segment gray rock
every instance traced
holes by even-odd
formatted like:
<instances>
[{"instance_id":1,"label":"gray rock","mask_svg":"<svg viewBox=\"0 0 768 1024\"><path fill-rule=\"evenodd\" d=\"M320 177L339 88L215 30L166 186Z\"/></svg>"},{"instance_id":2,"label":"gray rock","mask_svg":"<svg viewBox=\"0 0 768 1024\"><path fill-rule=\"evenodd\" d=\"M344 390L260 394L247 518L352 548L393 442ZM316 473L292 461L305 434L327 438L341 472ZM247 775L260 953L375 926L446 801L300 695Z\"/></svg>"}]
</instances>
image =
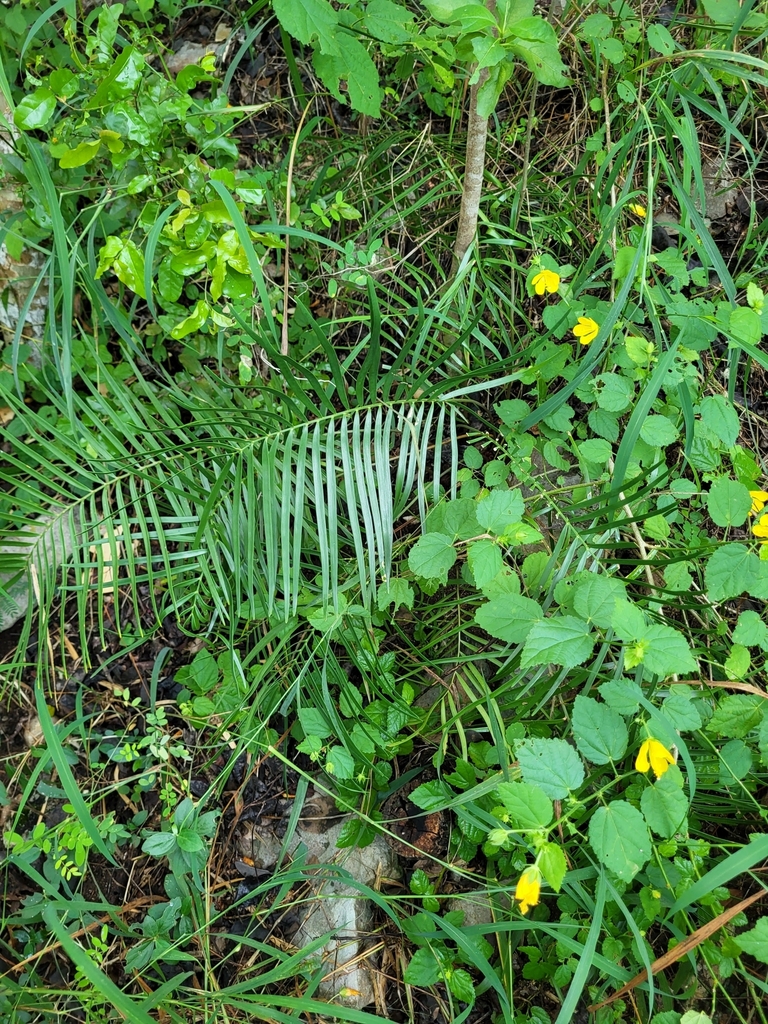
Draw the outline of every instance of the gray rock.
<instances>
[{"instance_id":1,"label":"gray rock","mask_svg":"<svg viewBox=\"0 0 768 1024\"><path fill-rule=\"evenodd\" d=\"M373 923L371 901L361 893L359 885L376 888L381 878L398 878L400 873L394 853L382 837L376 837L368 847L338 850L336 843L343 827L351 818L345 815L324 832L317 830L318 817L311 815L301 820L285 851L288 856L296 855L302 845L306 848L306 874L313 887L315 898L306 902L302 921L292 941L301 948L331 931L331 936L319 953L324 975L319 987L319 996L361 1009L374 1001L374 980L364 943ZM283 846L283 840L254 826L239 841L239 852L252 860L257 868L272 869L278 862ZM349 879L324 867L331 865L343 868ZM312 797L305 806L312 805Z\"/></svg>"}]
</instances>

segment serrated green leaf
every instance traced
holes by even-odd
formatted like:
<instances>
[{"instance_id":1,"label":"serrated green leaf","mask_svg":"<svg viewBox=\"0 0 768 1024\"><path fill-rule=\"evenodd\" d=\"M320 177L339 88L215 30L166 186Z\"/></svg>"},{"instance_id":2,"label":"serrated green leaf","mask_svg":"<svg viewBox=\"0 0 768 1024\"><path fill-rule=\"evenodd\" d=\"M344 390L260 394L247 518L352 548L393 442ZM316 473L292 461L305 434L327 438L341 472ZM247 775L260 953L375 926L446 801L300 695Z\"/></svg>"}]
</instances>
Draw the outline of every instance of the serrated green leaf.
<instances>
[{"instance_id":1,"label":"serrated green leaf","mask_svg":"<svg viewBox=\"0 0 768 1024\"><path fill-rule=\"evenodd\" d=\"M344 780L350 779L354 776L355 762L353 757L342 746L335 746L328 751L325 767L326 771L338 778Z\"/></svg>"},{"instance_id":2,"label":"serrated green leaf","mask_svg":"<svg viewBox=\"0 0 768 1024\"><path fill-rule=\"evenodd\" d=\"M599 807L592 816L589 828L589 842L598 859L624 881L630 882L651 856L651 845L649 832L641 813L626 801L612 801L607 807Z\"/></svg>"},{"instance_id":3,"label":"serrated green leaf","mask_svg":"<svg viewBox=\"0 0 768 1024\"><path fill-rule=\"evenodd\" d=\"M584 779L584 766L575 749L563 739L542 739L534 738L522 742L517 748L517 755L524 781L540 788L551 799L565 799L570 793L579 789Z\"/></svg>"},{"instance_id":4,"label":"serrated green leaf","mask_svg":"<svg viewBox=\"0 0 768 1024\"><path fill-rule=\"evenodd\" d=\"M682 790L683 779L679 768L672 764L663 775L653 784L644 789L641 799L641 808L646 821L651 830L663 838L670 838L680 830L688 811L688 802Z\"/></svg>"},{"instance_id":5,"label":"serrated green leaf","mask_svg":"<svg viewBox=\"0 0 768 1024\"><path fill-rule=\"evenodd\" d=\"M564 852L560 846L551 842L546 842L539 850L538 865L547 884L556 892L560 891L567 868L567 863Z\"/></svg>"},{"instance_id":6,"label":"serrated green leaf","mask_svg":"<svg viewBox=\"0 0 768 1024\"><path fill-rule=\"evenodd\" d=\"M642 639L644 650L642 662L649 672L662 677L678 674L696 673L698 665L683 634L671 627L658 624L654 624L648 627Z\"/></svg>"},{"instance_id":7,"label":"serrated green leaf","mask_svg":"<svg viewBox=\"0 0 768 1024\"><path fill-rule=\"evenodd\" d=\"M392 605L395 614L401 606L409 610L413 610L414 594L412 587L405 579L395 577L390 579L388 583L380 585L377 591L377 606L380 611L387 611Z\"/></svg>"},{"instance_id":8,"label":"serrated green leaf","mask_svg":"<svg viewBox=\"0 0 768 1024\"><path fill-rule=\"evenodd\" d=\"M757 612L750 610L740 613L732 638L734 643L740 644L748 647L757 646L764 650L768 650L768 627Z\"/></svg>"},{"instance_id":9,"label":"serrated green leaf","mask_svg":"<svg viewBox=\"0 0 768 1024\"><path fill-rule=\"evenodd\" d=\"M742 544L733 543L724 545L716 550L709 559L705 572L705 581L709 599L715 602L726 600L739 596L749 589L759 576L759 559Z\"/></svg>"},{"instance_id":10,"label":"serrated green leaf","mask_svg":"<svg viewBox=\"0 0 768 1024\"><path fill-rule=\"evenodd\" d=\"M418 540L409 553L408 563L411 570L415 575L423 578L439 580L443 584L447 582L448 573L456 561L457 554L450 537L439 533L425 534Z\"/></svg>"},{"instance_id":11,"label":"serrated green leaf","mask_svg":"<svg viewBox=\"0 0 768 1024\"><path fill-rule=\"evenodd\" d=\"M581 617L604 629L611 627L616 601L626 599L626 588L621 580L601 574L589 572L578 577L573 588L573 610Z\"/></svg>"},{"instance_id":12,"label":"serrated green leaf","mask_svg":"<svg viewBox=\"0 0 768 1024\"><path fill-rule=\"evenodd\" d=\"M719 751L720 763L719 781L722 786L731 786L738 780L745 778L752 769L752 753L742 739L732 739Z\"/></svg>"},{"instance_id":13,"label":"serrated green leaf","mask_svg":"<svg viewBox=\"0 0 768 1024\"><path fill-rule=\"evenodd\" d=\"M745 694L734 694L722 698L706 727L707 731L722 737L741 739L760 725L768 702L757 696Z\"/></svg>"},{"instance_id":14,"label":"serrated green leaf","mask_svg":"<svg viewBox=\"0 0 768 1024\"><path fill-rule=\"evenodd\" d=\"M713 482L706 497L707 509L714 522L720 527L740 526L745 523L751 509L752 501L747 487L737 481L724 477L720 477Z\"/></svg>"},{"instance_id":15,"label":"serrated green leaf","mask_svg":"<svg viewBox=\"0 0 768 1024\"><path fill-rule=\"evenodd\" d=\"M424 987L430 986L441 980L443 973L441 965L431 949L418 949L414 954L404 973L404 981L408 984Z\"/></svg>"},{"instance_id":16,"label":"serrated green leaf","mask_svg":"<svg viewBox=\"0 0 768 1024\"><path fill-rule=\"evenodd\" d=\"M369 116L378 118L381 112L380 108L382 92L379 83L378 71L365 46L355 37L347 32L339 31L335 36L335 47L334 52L315 50L313 56L313 64L320 78L338 100L343 103L348 99L354 109ZM347 98L340 91L339 84L342 80L347 83L348 94ZM296 4L289 0L292 7L298 8L303 5Z\"/></svg>"},{"instance_id":17,"label":"serrated green leaf","mask_svg":"<svg viewBox=\"0 0 768 1024\"><path fill-rule=\"evenodd\" d=\"M626 679L614 679L601 684L598 688L603 700L614 710L626 717L636 714L640 705L640 700L643 696L642 688L634 681Z\"/></svg>"},{"instance_id":18,"label":"serrated green leaf","mask_svg":"<svg viewBox=\"0 0 768 1024\"><path fill-rule=\"evenodd\" d=\"M338 14L327 0L302 0L301 4L292 0L273 0L273 10L283 28L298 41L306 45L318 44L322 53L333 54L338 53Z\"/></svg>"},{"instance_id":19,"label":"serrated green leaf","mask_svg":"<svg viewBox=\"0 0 768 1024\"><path fill-rule=\"evenodd\" d=\"M523 830L544 828L551 822L553 815L553 806L550 799L539 786L523 782L513 782L509 783L500 783L496 789L502 803L510 818L511 828Z\"/></svg>"},{"instance_id":20,"label":"serrated green leaf","mask_svg":"<svg viewBox=\"0 0 768 1024\"><path fill-rule=\"evenodd\" d=\"M617 712L590 697L579 695L575 699L572 712L571 723L575 742L580 753L589 761L597 765L602 765L617 761L625 754L628 743L628 732L624 721Z\"/></svg>"},{"instance_id":21,"label":"serrated green leaf","mask_svg":"<svg viewBox=\"0 0 768 1024\"><path fill-rule=\"evenodd\" d=\"M746 932L732 937L742 950L761 962L768 964L768 915L758 919L754 927Z\"/></svg>"},{"instance_id":22,"label":"serrated green leaf","mask_svg":"<svg viewBox=\"0 0 768 1024\"><path fill-rule=\"evenodd\" d=\"M679 733L698 730L702 724L701 715L692 700L683 694L672 692L662 705L662 711L664 715Z\"/></svg>"},{"instance_id":23,"label":"serrated green leaf","mask_svg":"<svg viewBox=\"0 0 768 1024\"><path fill-rule=\"evenodd\" d=\"M489 493L477 503L476 512L477 520L481 527L496 535L502 535L506 528L520 521L524 513L524 500L519 489L511 490L497 489Z\"/></svg>"},{"instance_id":24,"label":"serrated green leaf","mask_svg":"<svg viewBox=\"0 0 768 1024\"><path fill-rule=\"evenodd\" d=\"M657 52L665 56L669 56L675 52L676 46L675 42L668 29L662 24L656 22L648 25L647 38L650 47Z\"/></svg>"},{"instance_id":25,"label":"serrated green leaf","mask_svg":"<svg viewBox=\"0 0 768 1024\"><path fill-rule=\"evenodd\" d=\"M595 636L583 620L575 616L565 615L543 619L535 623L528 634L521 659L521 668L539 665L553 664L571 668L584 663L592 653L595 642Z\"/></svg>"},{"instance_id":26,"label":"serrated green leaf","mask_svg":"<svg viewBox=\"0 0 768 1024\"><path fill-rule=\"evenodd\" d=\"M493 598L478 608L475 613L475 622L492 636L509 643L523 643L530 632L533 625L542 619L543 611L538 603L521 595L506 594Z\"/></svg>"},{"instance_id":27,"label":"serrated green leaf","mask_svg":"<svg viewBox=\"0 0 768 1024\"><path fill-rule=\"evenodd\" d=\"M675 442L679 435L677 428L666 416L656 415L650 415L645 420L641 428L640 435L645 442L653 447L666 447Z\"/></svg>"},{"instance_id":28,"label":"serrated green leaf","mask_svg":"<svg viewBox=\"0 0 768 1024\"><path fill-rule=\"evenodd\" d=\"M374 38L387 43L406 43L412 40L414 32L413 23L415 19L413 14L402 5L391 0L369 0L363 15L363 23L366 29Z\"/></svg>"},{"instance_id":29,"label":"serrated green leaf","mask_svg":"<svg viewBox=\"0 0 768 1024\"><path fill-rule=\"evenodd\" d=\"M708 430L712 431L725 446L732 447L737 441L740 430L739 416L733 406L724 395L720 395L706 397L701 403L700 409L702 418Z\"/></svg>"},{"instance_id":30,"label":"serrated green leaf","mask_svg":"<svg viewBox=\"0 0 768 1024\"><path fill-rule=\"evenodd\" d=\"M482 588L489 584L503 569L503 561L500 546L489 539L481 539L471 544L468 549L467 556L468 562L477 587Z\"/></svg>"}]
</instances>

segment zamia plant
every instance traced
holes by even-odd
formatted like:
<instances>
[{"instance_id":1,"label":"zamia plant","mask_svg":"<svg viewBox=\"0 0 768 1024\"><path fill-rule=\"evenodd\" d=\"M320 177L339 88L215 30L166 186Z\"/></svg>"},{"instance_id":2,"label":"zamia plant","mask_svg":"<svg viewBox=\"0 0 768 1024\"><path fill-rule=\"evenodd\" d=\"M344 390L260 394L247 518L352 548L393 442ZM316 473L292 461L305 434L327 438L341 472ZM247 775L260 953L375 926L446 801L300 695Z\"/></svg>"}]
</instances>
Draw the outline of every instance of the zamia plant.
<instances>
[{"instance_id":1,"label":"zamia plant","mask_svg":"<svg viewBox=\"0 0 768 1024\"><path fill-rule=\"evenodd\" d=\"M146 623L148 608L156 622L173 610L191 629L270 617L285 621L307 606L338 607L343 588L354 587L365 605L391 572L394 525L407 509L423 519L433 496L444 490L455 496L462 389L436 366L418 373L417 358L428 324L380 371L384 357L374 336L355 382L347 377L330 343L325 344L329 379L315 380L306 369L270 350L279 379L250 396L208 374L186 391L171 380L149 382L137 368L130 389L104 365L99 368L99 384L73 393L74 420L63 397L50 394L60 420L24 409L26 435L9 439L12 449L0 471L3 486L16 489L16 507L0 544L11 540L16 550L0 556L7 587L26 579L44 617L58 588L75 598L82 631L88 627L87 603L94 596L97 610L120 588L110 614L113 628L130 637Z\"/></svg>"}]
</instances>

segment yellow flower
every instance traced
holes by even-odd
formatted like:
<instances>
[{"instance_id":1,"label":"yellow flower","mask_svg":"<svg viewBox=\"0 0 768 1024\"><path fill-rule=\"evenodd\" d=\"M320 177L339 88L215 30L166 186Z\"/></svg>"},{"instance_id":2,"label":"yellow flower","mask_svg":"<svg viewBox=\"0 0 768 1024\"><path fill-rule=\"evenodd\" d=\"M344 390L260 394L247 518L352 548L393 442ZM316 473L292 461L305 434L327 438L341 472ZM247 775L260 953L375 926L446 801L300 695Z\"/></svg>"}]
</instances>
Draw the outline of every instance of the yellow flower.
<instances>
[{"instance_id":1,"label":"yellow flower","mask_svg":"<svg viewBox=\"0 0 768 1024\"><path fill-rule=\"evenodd\" d=\"M766 514L754 523L753 523L751 528L752 532L755 536L764 540L768 540L768 514Z\"/></svg>"},{"instance_id":2,"label":"yellow flower","mask_svg":"<svg viewBox=\"0 0 768 1024\"><path fill-rule=\"evenodd\" d=\"M670 765L674 763L674 758L670 751L658 740L650 738L642 742L635 764L636 770L644 774L651 768L657 778L664 774Z\"/></svg>"},{"instance_id":3,"label":"yellow flower","mask_svg":"<svg viewBox=\"0 0 768 1024\"><path fill-rule=\"evenodd\" d=\"M768 500L768 492L760 490L751 490L749 493L752 499L752 506L750 512L751 515L756 515L760 513Z\"/></svg>"},{"instance_id":4,"label":"yellow flower","mask_svg":"<svg viewBox=\"0 0 768 1024\"><path fill-rule=\"evenodd\" d=\"M515 891L515 899L519 902L521 914L525 915L532 906L536 906L539 902L541 886L541 874L537 866L533 865L524 870L517 884Z\"/></svg>"},{"instance_id":5,"label":"yellow flower","mask_svg":"<svg viewBox=\"0 0 768 1024\"><path fill-rule=\"evenodd\" d=\"M647 212L646 208L642 205L638 203L628 203L628 209L639 218L643 219L647 216Z\"/></svg>"},{"instance_id":6,"label":"yellow flower","mask_svg":"<svg viewBox=\"0 0 768 1024\"><path fill-rule=\"evenodd\" d=\"M532 278L532 283L536 294L541 296L546 292L551 294L557 292L560 282L560 276L555 272L547 268L543 268Z\"/></svg>"},{"instance_id":7,"label":"yellow flower","mask_svg":"<svg viewBox=\"0 0 768 1024\"><path fill-rule=\"evenodd\" d=\"M588 345L595 340L599 331L599 326L591 317L578 317L578 323L573 329L574 336L579 340L582 345Z\"/></svg>"}]
</instances>

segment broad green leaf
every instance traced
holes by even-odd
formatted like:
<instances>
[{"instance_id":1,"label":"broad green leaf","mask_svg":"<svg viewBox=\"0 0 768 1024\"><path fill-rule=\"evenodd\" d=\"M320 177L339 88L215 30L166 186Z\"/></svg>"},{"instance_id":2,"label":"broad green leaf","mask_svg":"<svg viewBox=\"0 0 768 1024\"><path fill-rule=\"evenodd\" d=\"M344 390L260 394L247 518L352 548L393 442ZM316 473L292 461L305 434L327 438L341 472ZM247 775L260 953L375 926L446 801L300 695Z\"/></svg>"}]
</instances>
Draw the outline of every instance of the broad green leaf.
<instances>
[{"instance_id":1,"label":"broad green leaf","mask_svg":"<svg viewBox=\"0 0 768 1024\"><path fill-rule=\"evenodd\" d=\"M742 950L761 962L768 964L768 915L758 919L754 927L748 931L732 937Z\"/></svg>"},{"instance_id":2,"label":"broad green leaf","mask_svg":"<svg viewBox=\"0 0 768 1024\"><path fill-rule=\"evenodd\" d=\"M469 1004L473 1003L475 999L475 987L471 976L467 970L453 967L446 974L448 987L455 998Z\"/></svg>"},{"instance_id":3,"label":"broad green leaf","mask_svg":"<svg viewBox=\"0 0 768 1024\"><path fill-rule=\"evenodd\" d=\"M414 602L414 593L412 588L406 580L396 577L390 579L388 583L380 585L377 591L377 606L380 611L387 611L392 605L394 614L402 606L412 611Z\"/></svg>"},{"instance_id":4,"label":"broad green leaf","mask_svg":"<svg viewBox=\"0 0 768 1024\"><path fill-rule=\"evenodd\" d=\"M575 749L563 739L543 739L533 738L518 744L516 752L524 781L542 789L546 795L552 799L565 799L570 793L579 789L584 779L584 766Z\"/></svg>"},{"instance_id":5,"label":"broad green leaf","mask_svg":"<svg viewBox=\"0 0 768 1024\"><path fill-rule=\"evenodd\" d=\"M678 688L675 687L669 697L665 699L662 705L662 711L665 717L669 719L675 729L680 733L698 730L702 724L701 716L693 701L682 693L674 692Z\"/></svg>"},{"instance_id":6,"label":"broad green leaf","mask_svg":"<svg viewBox=\"0 0 768 1024\"><path fill-rule=\"evenodd\" d=\"M665 584L670 590L683 592L687 591L691 588L693 581L690 570L692 563L684 561L667 564L663 572Z\"/></svg>"},{"instance_id":7,"label":"broad green leaf","mask_svg":"<svg viewBox=\"0 0 768 1024\"><path fill-rule=\"evenodd\" d=\"M734 644L724 663L725 674L728 680L739 680L744 679L750 670L752 661L750 653L748 648L739 644Z\"/></svg>"},{"instance_id":8,"label":"broad green leaf","mask_svg":"<svg viewBox=\"0 0 768 1024\"><path fill-rule=\"evenodd\" d=\"M298 710L299 721L306 736L313 736L323 739L333 734L334 730L325 717L319 710L309 707L303 707Z\"/></svg>"},{"instance_id":9,"label":"broad green leaf","mask_svg":"<svg viewBox=\"0 0 768 1024\"><path fill-rule=\"evenodd\" d=\"M521 520L524 513L524 501L521 493L518 489L512 490L499 489L492 491L477 503L476 512L477 520L481 527L494 534L499 535L503 534L505 529Z\"/></svg>"},{"instance_id":10,"label":"broad green leaf","mask_svg":"<svg viewBox=\"0 0 768 1024\"><path fill-rule=\"evenodd\" d=\"M653 624L647 628L641 642L643 646L643 664L649 672L662 677L678 674L695 673L698 669L698 665L683 634L671 627L658 624Z\"/></svg>"},{"instance_id":11,"label":"broad green leaf","mask_svg":"<svg viewBox=\"0 0 768 1024\"><path fill-rule=\"evenodd\" d=\"M722 786L731 786L738 780L745 778L752 769L752 752L742 739L732 739L719 751L720 763L719 781Z\"/></svg>"},{"instance_id":12,"label":"broad green leaf","mask_svg":"<svg viewBox=\"0 0 768 1024\"><path fill-rule=\"evenodd\" d=\"M123 241L122 248L113 261L112 268L119 280L142 298L146 298L144 279L144 254L130 238Z\"/></svg>"},{"instance_id":13,"label":"broad green leaf","mask_svg":"<svg viewBox=\"0 0 768 1024\"><path fill-rule=\"evenodd\" d=\"M300 4L293 0L273 0L273 10L283 28L298 41L306 45L313 45L317 42L321 51L326 54L335 54L339 52L338 37L338 14L327 0L301 0Z\"/></svg>"},{"instance_id":14,"label":"broad green leaf","mask_svg":"<svg viewBox=\"0 0 768 1024\"><path fill-rule=\"evenodd\" d=\"M447 582L448 572L457 560L457 554L450 537L439 533L434 533L421 536L411 550L408 560L409 567L414 574L422 578L440 580L443 584Z\"/></svg>"},{"instance_id":15,"label":"broad green leaf","mask_svg":"<svg viewBox=\"0 0 768 1024\"><path fill-rule=\"evenodd\" d=\"M81 142L75 149L68 149L59 159L59 164L62 169L73 169L84 165L94 158L98 153L102 143L98 140Z\"/></svg>"},{"instance_id":16,"label":"broad green leaf","mask_svg":"<svg viewBox=\"0 0 768 1024\"><path fill-rule=\"evenodd\" d=\"M650 415L645 420L640 431L641 438L648 444L654 447L667 447L678 439L678 430L668 417L659 415Z\"/></svg>"},{"instance_id":17,"label":"broad green leaf","mask_svg":"<svg viewBox=\"0 0 768 1024\"><path fill-rule=\"evenodd\" d=\"M761 697L745 694L734 694L722 698L706 727L707 731L722 737L735 738L743 738L751 731L759 726L762 720L768 703Z\"/></svg>"},{"instance_id":18,"label":"broad green leaf","mask_svg":"<svg viewBox=\"0 0 768 1024\"><path fill-rule=\"evenodd\" d=\"M43 86L36 89L31 93L23 97L18 104L15 110L13 119L16 127L25 130L36 130L44 127L50 119L56 107L57 100L53 92L47 87Z\"/></svg>"},{"instance_id":19,"label":"broad green leaf","mask_svg":"<svg viewBox=\"0 0 768 1024\"><path fill-rule=\"evenodd\" d=\"M626 598L626 587L620 579L590 572L578 576L573 588L573 609L579 616L601 628L608 629L611 625L616 601Z\"/></svg>"},{"instance_id":20,"label":"broad green leaf","mask_svg":"<svg viewBox=\"0 0 768 1024\"><path fill-rule=\"evenodd\" d=\"M174 326L170 333L172 338L179 340L189 334L201 329L207 321L210 309L206 301L200 298L197 302L191 314Z\"/></svg>"},{"instance_id":21,"label":"broad green leaf","mask_svg":"<svg viewBox=\"0 0 768 1024\"><path fill-rule=\"evenodd\" d=\"M656 22L649 25L647 31L647 39L650 47L655 51L665 56L669 56L675 51L676 47L675 41L667 28L661 24Z\"/></svg>"},{"instance_id":22,"label":"broad green leaf","mask_svg":"<svg viewBox=\"0 0 768 1024\"><path fill-rule=\"evenodd\" d=\"M585 441L578 445L579 456L586 461L593 463L599 466L603 466L612 455L612 446L607 440L597 438Z\"/></svg>"},{"instance_id":23,"label":"broad green leaf","mask_svg":"<svg viewBox=\"0 0 768 1024\"><path fill-rule=\"evenodd\" d=\"M571 668L584 663L592 653L595 642L595 636L583 620L574 616L566 615L544 619L534 624L527 637L521 660L521 668L539 665L553 664Z\"/></svg>"},{"instance_id":24,"label":"broad green leaf","mask_svg":"<svg viewBox=\"0 0 768 1024\"><path fill-rule=\"evenodd\" d=\"M314 50L313 63L318 74L329 89L340 102L344 103L348 100L353 109L372 117L379 117L382 91L379 85L378 71L365 46L352 34L342 31L337 34L335 50L331 53ZM341 81L347 82L348 96L342 94L338 86ZM290 0L292 6L299 7Z\"/></svg>"},{"instance_id":25,"label":"broad green leaf","mask_svg":"<svg viewBox=\"0 0 768 1024\"><path fill-rule=\"evenodd\" d=\"M758 345L762 336L761 321L760 316L753 310L747 307L737 307L731 310L729 320L730 335L736 342L745 342L752 345Z\"/></svg>"},{"instance_id":26,"label":"broad green leaf","mask_svg":"<svg viewBox=\"0 0 768 1024\"><path fill-rule=\"evenodd\" d=\"M571 724L576 745L580 753L589 761L597 765L602 765L617 761L625 754L628 742L628 732L622 717L615 711L590 697L579 695L575 698L571 718Z\"/></svg>"},{"instance_id":27,"label":"broad green leaf","mask_svg":"<svg viewBox=\"0 0 768 1024\"><path fill-rule=\"evenodd\" d=\"M605 702L614 710L626 717L637 714L640 704L640 699L643 695L642 688L634 681L624 678L609 680L598 687L600 694Z\"/></svg>"},{"instance_id":28,"label":"broad green leaf","mask_svg":"<svg viewBox=\"0 0 768 1024\"><path fill-rule=\"evenodd\" d=\"M712 484L706 498L707 508L710 515L715 524L722 527L741 526L747 519L752 503L749 491L743 484L725 477L719 477Z\"/></svg>"},{"instance_id":29,"label":"broad green leaf","mask_svg":"<svg viewBox=\"0 0 768 1024\"><path fill-rule=\"evenodd\" d=\"M558 50L558 40L553 28L546 20L538 16L532 16L514 22L510 29L510 35L504 41L505 46L513 53L524 60L537 80L547 85L564 87L570 83L566 67L561 60Z\"/></svg>"},{"instance_id":30,"label":"broad green leaf","mask_svg":"<svg viewBox=\"0 0 768 1024\"><path fill-rule=\"evenodd\" d=\"M439 503L428 515L425 524L425 533L442 533L454 539L467 540L478 535L481 531L476 514L477 504L474 500L467 498L460 498Z\"/></svg>"},{"instance_id":31,"label":"broad green leaf","mask_svg":"<svg viewBox=\"0 0 768 1024\"><path fill-rule=\"evenodd\" d=\"M550 799L539 786L523 782L514 782L510 783L500 783L496 789L502 803L510 818L511 828L523 830L545 828L553 819L553 806Z\"/></svg>"},{"instance_id":32,"label":"broad green leaf","mask_svg":"<svg viewBox=\"0 0 768 1024\"><path fill-rule=\"evenodd\" d=\"M423 948L415 952L403 975L404 980L407 984L416 985L420 987L429 987L443 978L443 971L441 965L431 949Z\"/></svg>"},{"instance_id":33,"label":"broad green leaf","mask_svg":"<svg viewBox=\"0 0 768 1024\"><path fill-rule=\"evenodd\" d=\"M634 396L634 384L627 378L615 373L603 373L596 378L599 388L597 395L597 401L600 408L608 412L619 413L625 412L631 406Z\"/></svg>"},{"instance_id":34,"label":"broad green leaf","mask_svg":"<svg viewBox=\"0 0 768 1024\"><path fill-rule=\"evenodd\" d=\"M733 406L724 395L720 395L704 397L700 407L701 416L708 430L712 431L725 446L731 447L735 444L739 435L740 427L739 417Z\"/></svg>"},{"instance_id":35,"label":"broad green leaf","mask_svg":"<svg viewBox=\"0 0 768 1024\"><path fill-rule=\"evenodd\" d=\"M481 36L472 38L472 46L476 61L477 71L495 66L506 58L506 49L492 36Z\"/></svg>"},{"instance_id":36,"label":"broad green leaf","mask_svg":"<svg viewBox=\"0 0 768 1024\"><path fill-rule=\"evenodd\" d=\"M663 838L672 838L681 828L688 810L688 802L682 790L683 782L682 774L676 765L671 765L667 770L656 782L644 789L641 798L641 808L646 821L651 830Z\"/></svg>"},{"instance_id":37,"label":"broad green leaf","mask_svg":"<svg viewBox=\"0 0 768 1024\"><path fill-rule=\"evenodd\" d=\"M363 24L366 30L376 39L389 43L406 43L412 40L414 33L413 23L415 19L413 14L403 5L386 0L369 0L363 15Z\"/></svg>"},{"instance_id":38,"label":"broad green leaf","mask_svg":"<svg viewBox=\"0 0 768 1024\"><path fill-rule=\"evenodd\" d=\"M482 588L491 582L503 569L503 561L500 546L488 539L482 539L470 545L467 554L468 562L477 587Z\"/></svg>"},{"instance_id":39,"label":"broad green leaf","mask_svg":"<svg viewBox=\"0 0 768 1024\"><path fill-rule=\"evenodd\" d=\"M328 752L325 767L326 771L338 778L344 780L351 779L354 775L355 762L353 757L342 746L335 746Z\"/></svg>"},{"instance_id":40,"label":"broad green leaf","mask_svg":"<svg viewBox=\"0 0 768 1024\"><path fill-rule=\"evenodd\" d=\"M719 547L711 556L704 571L708 598L715 603L739 596L749 589L759 574L759 562L756 556L743 544L731 543Z\"/></svg>"},{"instance_id":41,"label":"broad green leaf","mask_svg":"<svg viewBox=\"0 0 768 1024\"><path fill-rule=\"evenodd\" d=\"M583 39L593 42L597 42L610 36L613 30L613 23L606 13L598 12L589 15L585 18L578 30L578 36Z\"/></svg>"},{"instance_id":42,"label":"broad green leaf","mask_svg":"<svg viewBox=\"0 0 768 1024\"><path fill-rule=\"evenodd\" d=\"M733 642L749 647L758 646L763 650L768 650L768 627L757 612L749 610L741 613L733 633Z\"/></svg>"},{"instance_id":43,"label":"broad green leaf","mask_svg":"<svg viewBox=\"0 0 768 1024\"><path fill-rule=\"evenodd\" d=\"M538 863L543 876L550 887L556 892L560 891L567 868L567 864L564 852L558 844L551 842L547 842L540 848Z\"/></svg>"},{"instance_id":44,"label":"broad green leaf","mask_svg":"<svg viewBox=\"0 0 768 1024\"><path fill-rule=\"evenodd\" d=\"M651 856L651 844L649 832L641 813L629 803L617 799L604 807L599 807L592 816L589 828L589 842L598 859L621 879L630 882Z\"/></svg>"},{"instance_id":45,"label":"broad green leaf","mask_svg":"<svg viewBox=\"0 0 768 1024\"><path fill-rule=\"evenodd\" d=\"M531 599L515 594L504 594L493 598L486 603L478 607L475 613L475 620L479 626L495 638L511 643L523 643L534 624L542 619L543 613L539 604Z\"/></svg>"}]
</instances>

